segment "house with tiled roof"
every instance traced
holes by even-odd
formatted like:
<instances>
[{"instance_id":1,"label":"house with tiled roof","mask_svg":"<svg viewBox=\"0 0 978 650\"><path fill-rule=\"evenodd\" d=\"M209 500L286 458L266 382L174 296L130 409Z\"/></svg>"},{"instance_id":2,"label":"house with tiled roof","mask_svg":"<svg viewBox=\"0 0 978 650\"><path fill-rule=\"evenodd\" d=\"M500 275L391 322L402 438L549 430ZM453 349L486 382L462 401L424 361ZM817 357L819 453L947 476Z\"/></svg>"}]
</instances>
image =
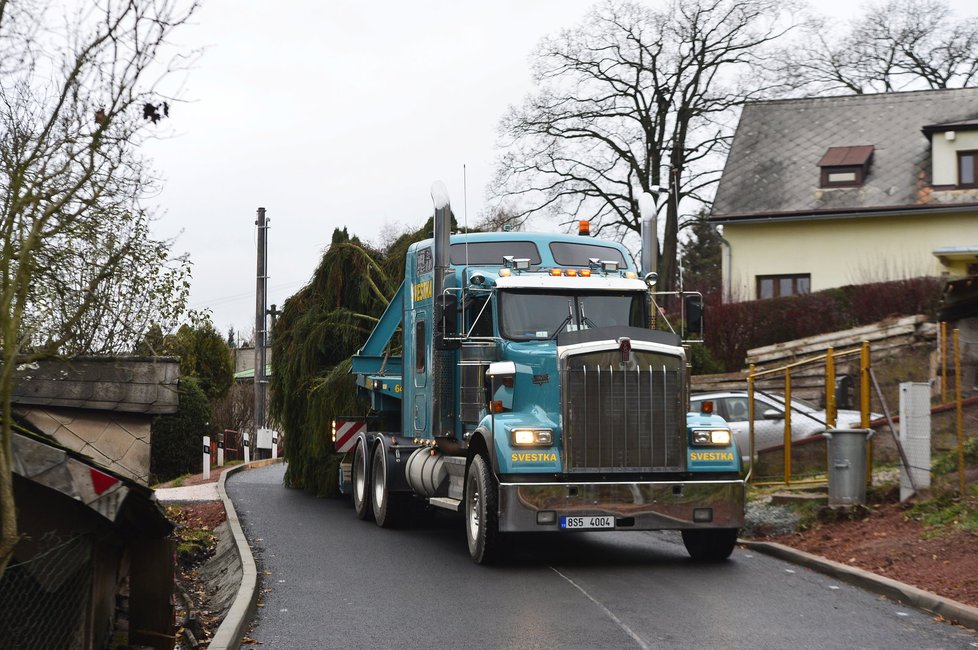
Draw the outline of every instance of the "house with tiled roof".
<instances>
[{"instance_id":1,"label":"house with tiled roof","mask_svg":"<svg viewBox=\"0 0 978 650\"><path fill-rule=\"evenodd\" d=\"M811 292L841 286L925 276L952 278L978 274L978 88L753 102L744 107L720 181L710 217L712 223L724 226L723 283L726 301L742 301Z\"/></svg>"}]
</instances>

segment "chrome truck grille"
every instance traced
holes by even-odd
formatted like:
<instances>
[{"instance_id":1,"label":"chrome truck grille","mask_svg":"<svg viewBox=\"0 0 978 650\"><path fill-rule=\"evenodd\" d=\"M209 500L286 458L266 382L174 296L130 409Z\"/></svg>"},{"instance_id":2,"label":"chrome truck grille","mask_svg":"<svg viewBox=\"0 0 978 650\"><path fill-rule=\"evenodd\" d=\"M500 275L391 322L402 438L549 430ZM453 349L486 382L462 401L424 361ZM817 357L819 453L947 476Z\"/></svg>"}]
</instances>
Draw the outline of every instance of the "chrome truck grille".
<instances>
[{"instance_id":1,"label":"chrome truck grille","mask_svg":"<svg viewBox=\"0 0 978 650\"><path fill-rule=\"evenodd\" d=\"M635 350L623 364L619 350L591 352L567 357L563 370L563 442L566 472L648 472L683 471L685 467L685 415L682 408L682 359L668 355Z\"/></svg>"}]
</instances>

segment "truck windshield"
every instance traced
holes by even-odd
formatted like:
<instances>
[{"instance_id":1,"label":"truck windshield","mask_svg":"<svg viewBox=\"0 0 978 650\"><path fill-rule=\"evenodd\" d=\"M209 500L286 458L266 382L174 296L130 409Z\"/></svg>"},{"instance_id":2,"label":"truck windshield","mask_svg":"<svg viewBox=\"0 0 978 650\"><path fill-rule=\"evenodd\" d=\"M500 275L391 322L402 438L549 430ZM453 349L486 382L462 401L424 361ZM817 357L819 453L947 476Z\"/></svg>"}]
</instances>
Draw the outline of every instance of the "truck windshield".
<instances>
[{"instance_id":1,"label":"truck windshield","mask_svg":"<svg viewBox=\"0 0 978 650\"><path fill-rule=\"evenodd\" d=\"M644 293L610 293L606 292L580 293L545 293L529 291L507 291L500 294L500 329L503 337L513 340L544 340L554 338L559 332L621 325L643 327L645 323L644 308Z\"/></svg>"}]
</instances>

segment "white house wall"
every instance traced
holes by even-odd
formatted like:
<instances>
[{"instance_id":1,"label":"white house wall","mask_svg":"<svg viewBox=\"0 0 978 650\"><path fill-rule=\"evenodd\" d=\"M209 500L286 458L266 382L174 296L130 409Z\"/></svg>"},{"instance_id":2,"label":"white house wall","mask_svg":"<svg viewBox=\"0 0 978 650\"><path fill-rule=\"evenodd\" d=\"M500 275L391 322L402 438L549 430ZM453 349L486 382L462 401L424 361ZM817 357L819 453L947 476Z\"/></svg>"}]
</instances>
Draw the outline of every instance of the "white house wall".
<instances>
[{"instance_id":1,"label":"white house wall","mask_svg":"<svg viewBox=\"0 0 978 650\"><path fill-rule=\"evenodd\" d=\"M953 271L932 254L936 248L978 245L978 213L956 214L788 221L770 220L755 224L726 223L723 236L730 242L730 260L726 249L723 253L723 275L725 284L730 290L729 300L733 302L756 299L756 277L766 275L811 274L812 292L835 287L925 276L939 276Z\"/></svg>"}]
</instances>

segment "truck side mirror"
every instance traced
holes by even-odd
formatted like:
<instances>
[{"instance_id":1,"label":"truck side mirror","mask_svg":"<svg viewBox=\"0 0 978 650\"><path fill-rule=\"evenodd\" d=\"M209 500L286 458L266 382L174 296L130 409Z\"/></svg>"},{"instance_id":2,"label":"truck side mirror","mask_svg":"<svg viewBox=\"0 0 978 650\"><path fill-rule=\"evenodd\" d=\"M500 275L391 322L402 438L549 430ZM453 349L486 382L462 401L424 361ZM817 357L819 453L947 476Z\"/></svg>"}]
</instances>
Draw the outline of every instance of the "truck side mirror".
<instances>
[{"instance_id":1,"label":"truck side mirror","mask_svg":"<svg viewBox=\"0 0 978 650\"><path fill-rule=\"evenodd\" d=\"M461 340L445 340L447 339L458 339L458 297L450 292L435 297L434 320L434 347L438 350L452 350L461 347Z\"/></svg>"},{"instance_id":2,"label":"truck side mirror","mask_svg":"<svg viewBox=\"0 0 978 650\"><path fill-rule=\"evenodd\" d=\"M704 309L702 295L698 294L688 294L683 297L684 303L684 311L687 333L694 334L698 334L701 339L703 338L704 320Z\"/></svg>"},{"instance_id":3,"label":"truck side mirror","mask_svg":"<svg viewBox=\"0 0 978 650\"><path fill-rule=\"evenodd\" d=\"M513 409L513 404L515 383L516 367L513 361L492 362L486 372L490 390L489 412L495 413Z\"/></svg>"}]
</instances>

